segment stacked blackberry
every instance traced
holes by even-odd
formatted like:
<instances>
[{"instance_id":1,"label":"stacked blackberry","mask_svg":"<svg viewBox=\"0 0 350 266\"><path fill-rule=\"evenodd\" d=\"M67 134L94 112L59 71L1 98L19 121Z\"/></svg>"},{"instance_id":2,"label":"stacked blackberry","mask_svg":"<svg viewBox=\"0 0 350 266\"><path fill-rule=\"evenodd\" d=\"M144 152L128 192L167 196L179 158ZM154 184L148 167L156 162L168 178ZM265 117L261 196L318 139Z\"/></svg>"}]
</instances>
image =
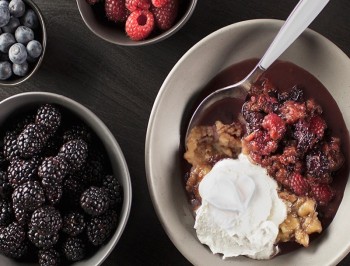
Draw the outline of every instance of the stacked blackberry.
<instances>
[{"instance_id":1,"label":"stacked blackberry","mask_svg":"<svg viewBox=\"0 0 350 266\"><path fill-rule=\"evenodd\" d=\"M91 256L98 246L102 245L108 241L117 225L117 220L122 201L122 189L116 177L111 174L111 168L106 159L105 152L99 150L100 144L96 136L89 130L87 126L77 119L72 119L71 114L67 114L56 105L46 104L39 107L34 113L18 119L12 119L3 135L4 140L0 148L0 253L13 258L31 262L33 254L37 254L35 259L42 265L65 265Z\"/></svg>"}]
</instances>

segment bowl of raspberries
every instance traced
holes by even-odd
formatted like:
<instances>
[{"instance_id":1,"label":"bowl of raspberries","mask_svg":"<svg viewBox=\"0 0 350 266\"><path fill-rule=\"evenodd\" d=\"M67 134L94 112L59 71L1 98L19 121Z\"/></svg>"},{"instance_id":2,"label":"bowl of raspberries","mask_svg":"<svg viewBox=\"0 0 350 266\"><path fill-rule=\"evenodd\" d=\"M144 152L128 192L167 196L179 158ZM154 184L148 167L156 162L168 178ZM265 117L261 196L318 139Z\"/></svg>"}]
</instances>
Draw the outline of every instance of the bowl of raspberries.
<instances>
[{"instance_id":1,"label":"bowl of raspberries","mask_svg":"<svg viewBox=\"0 0 350 266\"><path fill-rule=\"evenodd\" d=\"M129 46L137 46L155 43L165 39L173 34L177 31L187 22L194 10L197 0L77 0L78 7L81 15L85 23L92 32L103 39L112 43Z\"/></svg>"},{"instance_id":2,"label":"bowl of raspberries","mask_svg":"<svg viewBox=\"0 0 350 266\"><path fill-rule=\"evenodd\" d=\"M39 67L43 59L46 46L46 31L44 21L40 11L36 5L30 0L0 0L0 85L6 86L17 85L23 82L33 75Z\"/></svg>"},{"instance_id":3,"label":"bowl of raspberries","mask_svg":"<svg viewBox=\"0 0 350 266\"><path fill-rule=\"evenodd\" d=\"M122 234L129 216L131 204L131 186L128 168L121 149L111 133L98 117L86 108L73 100L60 95L42 92L32 92L15 95L0 102L0 132L2 141L0 148L0 265L17 265L36 263L40 265L69 265L73 264L99 265L113 249Z\"/></svg>"}]
</instances>

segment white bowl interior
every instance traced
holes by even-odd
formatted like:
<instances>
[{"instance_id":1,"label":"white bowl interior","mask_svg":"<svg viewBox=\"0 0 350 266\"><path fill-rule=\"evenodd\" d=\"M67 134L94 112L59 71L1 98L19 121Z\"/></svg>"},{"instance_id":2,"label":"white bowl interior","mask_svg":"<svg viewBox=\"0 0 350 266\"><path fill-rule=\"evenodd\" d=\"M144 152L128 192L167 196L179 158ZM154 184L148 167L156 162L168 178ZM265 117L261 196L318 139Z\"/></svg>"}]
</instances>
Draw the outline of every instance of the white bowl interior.
<instances>
[{"instance_id":1,"label":"white bowl interior","mask_svg":"<svg viewBox=\"0 0 350 266\"><path fill-rule=\"evenodd\" d=\"M112 163L113 174L117 176L123 188L123 205L119 216L117 229L108 243L100 247L98 251L91 258L74 263L75 266L84 265L100 265L113 249L118 241L126 225L130 212L132 196L131 183L128 168L123 154L117 142L108 128L104 125L102 121L88 109L82 105L66 97L52 93L38 92L30 92L16 95L8 98L1 102L0 103L0 126L4 123L9 116L18 113L19 110L45 103L49 103L56 104L65 108L73 113L90 127L97 135L101 140ZM19 263L0 254L0 265L29 265L25 263Z\"/></svg>"},{"instance_id":2,"label":"white bowl interior","mask_svg":"<svg viewBox=\"0 0 350 266\"><path fill-rule=\"evenodd\" d=\"M342 259L350 250L350 229L348 225L350 198L350 185L347 184L342 202L335 218L322 237L312 243L308 249L301 249L285 255L277 257L269 261L255 261L244 257L222 260L221 256L212 254L208 248L200 243L193 228L194 220L189 203L186 198L181 170L179 150L181 125L190 100L197 93L220 71L233 64L249 58L260 58L263 54L282 25L283 21L271 20L253 20L233 24L217 31L205 38L193 47L182 57L169 74L163 84L155 101L149 122L146 140L146 168L149 188L155 208L165 230L172 241L182 254L192 263L196 265L235 265L238 261L240 265L334 265ZM343 52L327 39L308 29L279 59L293 62L308 71L321 81L330 92L336 101L342 113L348 129L350 125L350 60Z\"/></svg>"}]
</instances>

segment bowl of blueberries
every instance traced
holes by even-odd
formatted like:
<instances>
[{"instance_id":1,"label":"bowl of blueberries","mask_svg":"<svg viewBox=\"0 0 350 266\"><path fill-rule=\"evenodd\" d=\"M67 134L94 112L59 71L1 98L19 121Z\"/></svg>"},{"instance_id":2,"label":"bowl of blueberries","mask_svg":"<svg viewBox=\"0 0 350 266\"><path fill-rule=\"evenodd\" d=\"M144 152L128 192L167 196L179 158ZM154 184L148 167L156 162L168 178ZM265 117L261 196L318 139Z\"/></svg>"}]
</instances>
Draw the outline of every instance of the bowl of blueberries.
<instances>
[{"instance_id":1,"label":"bowl of blueberries","mask_svg":"<svg viewBox=\"0 0 350 266\"><path fill-rule=\"evenodd\" d=\"M47 38L46 34L46 30L43 18L39 9L32 0L0 0L0 85L5 86L12 86L20 84L32 76L37 70L41 64L45 53L46 43Z\"/></svg>"}]
</instances>

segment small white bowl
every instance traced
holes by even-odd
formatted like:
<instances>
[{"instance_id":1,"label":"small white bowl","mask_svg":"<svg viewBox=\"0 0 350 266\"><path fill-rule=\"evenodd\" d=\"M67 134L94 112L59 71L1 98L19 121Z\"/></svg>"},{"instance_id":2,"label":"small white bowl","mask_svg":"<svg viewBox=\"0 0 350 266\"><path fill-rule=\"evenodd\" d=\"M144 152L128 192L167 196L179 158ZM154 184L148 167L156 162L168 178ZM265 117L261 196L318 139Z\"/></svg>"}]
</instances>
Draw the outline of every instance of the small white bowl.
<instances>
[{"instance_id":1,"label":"small white bowl","mask_svg":"<svg viewBox=\"0 0 350 266\"><path fill-rule=\"evenodd\" d=\"M147 179L152 200L160 220L167 234L181 253L194 265L214 265L218 266L241 265L257 265L261 266L284 265L335 265L350 252L350 227L348 227L350 202L350 183L346 186L342 202L333 221L320 238L310 244L310 248L301 248L295 251L267 261L258 261L242 257L225 260L219 255L213 255L208 248L200 243L193 228L194 224L194 218L185 192L180 160L181 156L179 152L181 134L187 126L185 119L195 97L208 82L222 70L235 63L248 59L261 57L282 25L282 21L262 19L240 22L221 29L209 35L194 46L181 58L168 75L159 92L154 104L148 125L145 150ZM294 44L281 56L282 60L289 61L305 69L319 79L330 92L336 101L343 115L347 128L350 128L350 60L342 51L326 38L311 30L306 30Z\"/></svg>"}]
</instances>

